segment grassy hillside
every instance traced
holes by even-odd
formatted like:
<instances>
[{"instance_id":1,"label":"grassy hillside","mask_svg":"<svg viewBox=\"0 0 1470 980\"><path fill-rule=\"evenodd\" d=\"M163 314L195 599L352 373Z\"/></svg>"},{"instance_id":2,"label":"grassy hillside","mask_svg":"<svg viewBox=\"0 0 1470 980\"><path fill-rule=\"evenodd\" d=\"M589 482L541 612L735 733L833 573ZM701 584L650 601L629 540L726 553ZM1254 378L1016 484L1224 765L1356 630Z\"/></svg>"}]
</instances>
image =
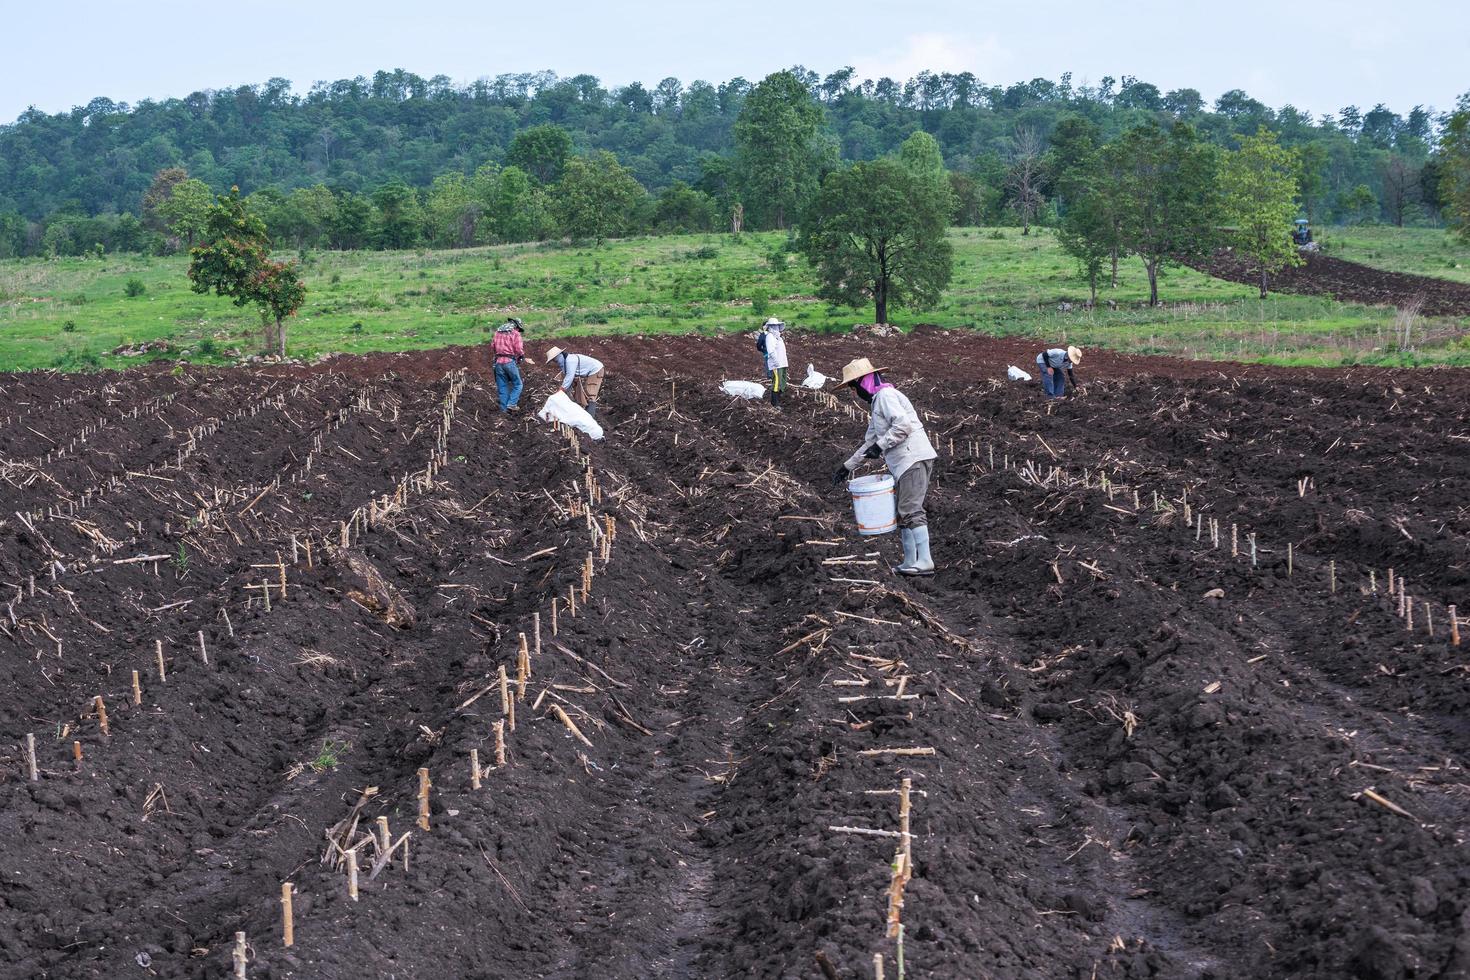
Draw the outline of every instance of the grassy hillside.
<instances>
[{"instance_id":1,"label":"grassy hillside","mask_svg":"<svg viewBox=\"0 0 1470 980\"><path fill-rule=\"evenodd\" d=\"M1316 236L1328 254L1339 258L1393 271L1424 275L1470 284L1470 247L1445 230L1426 228L1400 228L1379 225L1329 228Z\"/></svg>"},{"instance_id":2,"label":"grassy hillside","mask_svg":"<svg viewBox=\"0 0 1470 980\"><path fill-rule=\"evenodd\" d=\"M509 246L438 252L311 253L303 258L309 300L290 328L293 355L409 349L478 342L507 314L523 317L534 341L555 335L749 330L770 313L807 330L839 330L871 318L872 311L831 307L812 296L814 284L803 259L786 251L787 238L779 233L640 238L595 247ZM1392 351L1392 312L1285 294L1258 301L1253 290L1184 269L1168 270L1161 285L1166 307L1147 309L1145 276L1137 259L1122 263L1118 288L1102 291L1117 309L1081 310L1087 292L1070 261L1044 229L1023 238L1016 229L954 229L956 257L955 279L936 311L897 313L900 325L921 322L1144 352L1293 363L1470 363L1470 346L1460 323L1426 323L1418 351ZM220 362L257 349L259 322L253 311L189 291L185 259L118 256L101 259L21 260L0 263L0 369L67 368L138 363L109 351L162 338L190 359ZM1440 256L1423 232L1373 231L1382 243L1372 248L1433 275ZM1370 239L1342 231L1341 248ZM141 295L127 296L130 279L143 285Z\"/></svg>"}]
</instances>

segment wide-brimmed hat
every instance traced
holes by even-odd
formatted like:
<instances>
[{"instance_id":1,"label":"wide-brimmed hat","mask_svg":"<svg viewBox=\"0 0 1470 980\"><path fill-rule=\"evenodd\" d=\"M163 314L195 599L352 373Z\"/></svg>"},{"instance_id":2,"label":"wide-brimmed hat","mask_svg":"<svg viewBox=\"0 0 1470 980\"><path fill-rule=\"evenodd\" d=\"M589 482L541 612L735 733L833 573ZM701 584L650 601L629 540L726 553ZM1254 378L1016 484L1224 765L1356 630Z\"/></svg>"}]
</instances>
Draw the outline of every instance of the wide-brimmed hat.
<instances>
[{"instance_id":1,"label":"wide-brimmed hat","mask_svg":"<svg viewBox=\"0 0 1470 980\"><path fill-rule=\"evenodd\" d=\"M852 384L872 373L889 370L887 367L875 367L868 358L858 358L845 365L842 371L840 385L844 386Z\"/></svg>"},{"instance_id":2,"label":"wide-brimmed hat","mask_svg":"<svg viewBox=\"0 0 1470 980\"><path fill-rule=\"evenodd\" d=\"M1067 353L1069 359L1073 365L1080 365L1082 358L1082 353L1081 349L1075 346L1068 346Z\"/></svg>"},{"instance_id":3,"label":"wide-brimmed hat","mask_svg":"<svg viewBox=\"0 0 1470 980\"><path fill-rule=\"evenodd\" d=\"M767 319L763 326L767 328L775 327L783 330L786 324L778 318L772 317Z\"/></svg>"},{"instance_id":4,"label":"wide-brimmed hat","mask_svg":"<svg viewBox=\"0 0 1470 980\"><path fill-rule=\"evenodd\" d=\"M563 353L562 348L553 346L547 353L545 359L545 363L550 363Z\"/></svg>"}]
</instances>

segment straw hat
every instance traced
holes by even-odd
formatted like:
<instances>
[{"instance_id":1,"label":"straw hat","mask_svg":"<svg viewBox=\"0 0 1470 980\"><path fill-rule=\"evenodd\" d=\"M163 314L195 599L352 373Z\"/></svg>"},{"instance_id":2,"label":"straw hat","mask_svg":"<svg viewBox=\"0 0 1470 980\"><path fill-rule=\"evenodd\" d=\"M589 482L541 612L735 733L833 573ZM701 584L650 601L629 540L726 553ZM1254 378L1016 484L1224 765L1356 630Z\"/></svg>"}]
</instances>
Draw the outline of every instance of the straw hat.
<instances>
[{"instance_id":1,"label":"straw hat","mask_svg":"<svg viewBox=\"0 0 1470 980\"><path fill-rule=\"evenodd\" d=\"M547 353L545 359L545 363L550 363L563 353L562 348L553 346Z\"/></svg>"},{"instance_id":2,"label":"straw hat","mask_svg":"<svg viewBox=\"0 0 1470 980\"><path fill-rule=\"evenodd\" d=\"M772 327L784 330L785 325L784 322L777 318L772 317L765 321L763 326L768 329Z\"/></svg>"},{"instance_id":3,"label":"straw hat","mask_svg":"<svg viewBox=\"0 0 1470 980\"><path fill-rule=\"evenodd\" d=\"M1080 366L1082 358L1082 353L1081 349L1075 346L1069 346L1067 349L1067 356L1074 366Z\"/></svg>"},{"instance_id":4,"label":"straw hat","mask_svg":"<svg viewBox=\"0 0 1470 980\"><path fill-rule=\"evenodd\" d=\"M852 384L872 373L889 370L886 367L882 368L874 367L871 361L866 358L859 358L850 362L843 368L840 385L844 386Z\"/></svg>"}]
</instances>

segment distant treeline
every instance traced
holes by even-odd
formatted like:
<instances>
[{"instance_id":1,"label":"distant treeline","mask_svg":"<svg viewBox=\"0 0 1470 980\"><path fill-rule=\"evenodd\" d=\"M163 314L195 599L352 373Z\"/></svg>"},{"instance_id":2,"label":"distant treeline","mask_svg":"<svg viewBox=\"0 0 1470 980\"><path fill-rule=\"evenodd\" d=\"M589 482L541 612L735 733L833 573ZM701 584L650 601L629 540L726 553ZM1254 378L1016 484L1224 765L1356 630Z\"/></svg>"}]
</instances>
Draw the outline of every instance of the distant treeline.
<instances>
[{"instance_id":1,"label":"distant treeline","mask_svg":"<svg viewBox=\"0 0 1470 980\"><path fill-rule=\"evenodd\" d=\"M68 113L28 112L0 130L0 257L175 249L189 245L211 195L238 185L265 219L278 246L343 248L437 246L730 228L735 215L751 230L794 224L825 174L847 163L891 155L915 131L934 136L950 174L955 224L1055 222L1066 201L1044 164L1064 120L1086 120L1104 140L1148 123L1188 123L1204 142L1228 149L1265 126L1299 154L1301 205L1314 221L1438 222L1445 197L1435 145L1447 118L1418 105L1404 115L1380 105L1314 118L1288 105L1274 109L1235 89L1208 105L1193 88L1167 91L1130 76L1077 87L1067 75L1001 87L983 84L972 75L924 72L906 82L860 80L847 68L824 77L800 67L753 85L740 77L718 85L667 78L650 89L637 83L610 91L589 75L509 74L459 87L440 75L428 80L402 70L317 85L302 97L284 80L128 106L101 97Z\"/></svg>"}]
</instances>

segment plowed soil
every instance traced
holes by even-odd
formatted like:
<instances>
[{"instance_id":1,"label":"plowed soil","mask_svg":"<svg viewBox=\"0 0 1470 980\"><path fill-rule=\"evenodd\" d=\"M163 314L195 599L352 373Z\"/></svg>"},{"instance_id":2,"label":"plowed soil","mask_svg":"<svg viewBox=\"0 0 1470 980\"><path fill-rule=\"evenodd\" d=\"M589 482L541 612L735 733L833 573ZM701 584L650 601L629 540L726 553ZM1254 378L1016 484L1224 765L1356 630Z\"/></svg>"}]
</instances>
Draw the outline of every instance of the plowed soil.
<instances>
[{"instance_id":1,"label":"plowed soil","mask_svg":"<svg viewBox=\"0 0 1470 980\"><path fill-rule=\"evenodd\" d=\"M1464 372L1292 371L1088 355L1080 395L1047 403L1036 386L989 380L1035 357L1026 344L923 331L887 341L790 339L794 377L861 353L890 364L942 451L929 503L938 576L915 583L890 574L898 542L854 535L848 501L828 475L863 436L857 406L793 389L785 412L721 395L720 379L748 376L757 358L748 340L622 340L589 345L608 364L603 443L570 439L528 416L499 416L484 355L467 349L337 360L321 369L13 376L0 380L0 650L8 678L0 689L0 977L228 977L239 932L249 977L818 977L898 974L899 936L906 976L969 978L1453 978L1470 976L1470 645L1452 646L1448 605L1470 608L1470 379ZM504 666L514 719L503 766L494 752ZM281 883L293 886L295 944L282 945ZM529 367L527 403L538 406L555 380ZM377 872L379 816L399 847ZM526 634L530 673L518 694L519 636ZM359 856L356 901L339 846ZM427 830L419 825L421 769L429 775ZM25 735L35 735L39 779L29 780ZM907 779L911 838L899 835Z\"/></svg>"},{"instance_id":2,"label":"plowed soil","mask_svg":"<svg viewBox=\"0 0 1470 980\"><path fill-rule=\"evenodd\" d=\"M1470 286L1436 278L1388 271L1316 253L1303 253L1304 265L1284 269L1269 279L1269 288L1279 292L1329 296L1340 301L1402 308L1418 303L1423 314L1433 316L1470 316ZM1216 277L1248 285L1259 285L1260 268L1234 252L1220 251L1198 269Z\"/></svg>"}]
</instances>

